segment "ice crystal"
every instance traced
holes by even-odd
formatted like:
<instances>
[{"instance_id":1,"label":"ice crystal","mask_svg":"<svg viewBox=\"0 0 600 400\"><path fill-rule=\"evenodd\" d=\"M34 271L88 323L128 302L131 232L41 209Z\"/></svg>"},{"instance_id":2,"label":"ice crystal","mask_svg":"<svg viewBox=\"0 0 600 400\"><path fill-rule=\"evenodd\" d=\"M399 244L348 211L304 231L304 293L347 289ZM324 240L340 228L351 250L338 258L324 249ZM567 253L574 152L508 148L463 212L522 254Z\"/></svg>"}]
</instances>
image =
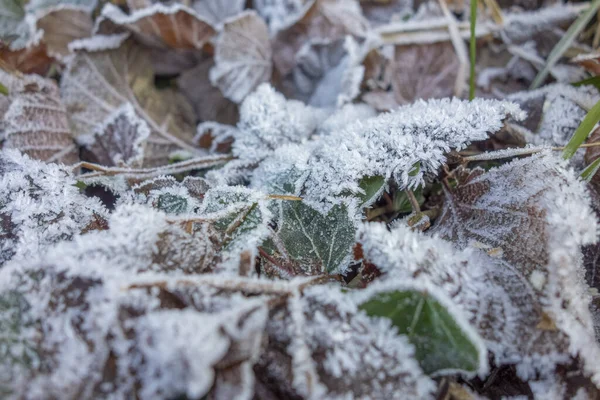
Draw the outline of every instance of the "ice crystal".
<instances>
[{"instance_id":1,"label":"ice crystal","mask_svg":"<svg viewBox=\"0 0 600 400\"><path fill-rule=\"evenodd\" d=\"M33 255L44 253L48 247L59 241L72 238L93 225L97 219L105 219L106 211L99 201L84 197L75 186L76 180L68 169L54 164L48 164L30 159L14 150L1 150L0 155L0 213L2 224L0 239L0 260L2 264L11 259L25 259Z\"/></svg>"}]
</instances>

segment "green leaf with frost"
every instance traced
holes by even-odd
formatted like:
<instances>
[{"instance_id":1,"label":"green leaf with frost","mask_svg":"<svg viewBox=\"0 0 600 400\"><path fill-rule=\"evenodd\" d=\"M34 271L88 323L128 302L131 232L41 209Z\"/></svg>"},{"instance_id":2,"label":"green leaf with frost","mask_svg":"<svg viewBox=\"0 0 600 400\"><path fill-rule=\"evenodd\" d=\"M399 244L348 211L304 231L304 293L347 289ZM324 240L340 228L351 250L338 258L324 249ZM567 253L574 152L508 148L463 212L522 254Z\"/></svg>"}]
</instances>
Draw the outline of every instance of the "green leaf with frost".
<instances>
[{"instance_id":1,"label":"green leaf with frost","mask_svg":"<svg viewBox=\"0 0 600 400\"><path fill-rule=\"evenodd\" d=\"M363 310L370 316L388 318L398 330L399 333L407 336L416 349L415 355L425 373L430 374L446 370L461 370L474 373L479 370L481 356L479 347L474 342L467 332L468 327L463 326L438 300L429 293L413 290L397 290L377 293L358 307Z\"/></svg>"},{"instance_id":2,"label":"green leaf with frost","mask_svg":"<svg viewBox=\"0 0 600 400\"><path fill-rule=\"evenodd\" d=\"M316 267L317 271L321 273L331 273L338 272L344 261L350 254L351 248L354 243L355 229L349 217L347 207L343 205L337 205L331 208L326 216L303 202L295 201L282 201L280 213L281 217L278 235L290 257L308 266Z\"/></svg>"}]
</instances>

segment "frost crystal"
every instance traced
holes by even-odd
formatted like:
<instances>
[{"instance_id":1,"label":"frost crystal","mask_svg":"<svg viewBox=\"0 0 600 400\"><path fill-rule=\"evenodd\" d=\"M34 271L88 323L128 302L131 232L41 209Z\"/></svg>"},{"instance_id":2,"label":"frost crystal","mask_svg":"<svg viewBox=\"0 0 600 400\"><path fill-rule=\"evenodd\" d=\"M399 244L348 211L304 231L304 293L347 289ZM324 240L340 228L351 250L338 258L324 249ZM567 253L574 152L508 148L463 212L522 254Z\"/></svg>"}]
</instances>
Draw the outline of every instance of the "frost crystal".
<instances>
[{"instance_id":1,"label":"frost crystal","mask_svg":"<svg viewBox=\"0 0 600 400\"><path fill-rule=\"evenodd\" d=\"M44 254L48 247L62 240L70 239L106 217L106 211L99 201L84 197L75 186L76 181L68 170L60 166L32 160L14 150L1 150L0 155L0 218L2 222L0 240L0 265L11 259L24 259L34 255Z\"/></svg>"},{"instance_id":2,"label":"frost crystal","mask_svg":"<svg viewBox=\"0 0 600 400\"><path fill-rule=\"evenodd\" d=\"M458 99L443 99L418 102L365 121L359 121L305 145L310 150L310 156L306 158L306 152L301 145L291 146L284 151L287 155L299 154L294 158L290 158L286 161L276 154L274 158L266 160L254 177L255 182L263 182L265 171L285 170L284 162L288 170L295 170L304 177L303 186L295 188L295 192L321 208L328 203L339 203L339 197L345 193L364 193L359 185L362 178L379 176L385 179L393 178L401 189L418 187L425 182L425 178L435 174L446 161L445 154L454 149L460 150L473 141L486 139L489 133L497 132L503 125L503 120L510 115L519 120L524 115L514 103L489 100L462 101Z\"/></svg>"}]
</instances>

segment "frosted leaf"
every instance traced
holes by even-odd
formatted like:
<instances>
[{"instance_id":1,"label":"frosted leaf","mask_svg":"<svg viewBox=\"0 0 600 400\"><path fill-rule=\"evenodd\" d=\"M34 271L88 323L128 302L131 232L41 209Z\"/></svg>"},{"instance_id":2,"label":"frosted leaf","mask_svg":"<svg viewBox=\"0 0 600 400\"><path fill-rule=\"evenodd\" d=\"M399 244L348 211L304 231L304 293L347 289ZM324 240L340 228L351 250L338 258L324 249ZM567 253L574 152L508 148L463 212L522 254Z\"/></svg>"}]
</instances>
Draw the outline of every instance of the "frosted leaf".
<instances>
[{"instance_id":1,"label":"frosted leaf","mask_svg":"<svg viewBox=\"0 0 600 400\"><path fill-rule=\"evenodd\" d=\"M332 114L326 118L323 122L319 124L318 131L318 135L328 135L343 129L347 126L357 121L368 119L377 115L377 113L374 108L367 104L363 103L348 103L338 109Z\"/></svg>"},{"instance_id":2,"label":"frosted leaf","mask_svg":"<svg viewBox=\"0 0 600 400\"><path fill-rule=\"evenodd\" d=\"M483 374L487 372L487 350L480 336L470 325L458 307L448 298L427 285L420 287L418 285L374 283L365 292L357 294L359 308L372 317L381 317L390 320L399 333L407 335L408 339L415 347L415 356L424 372L430 375L451 374L458 372L468 375Z\"/></svg>"},{"instance_id":3,"label":"frosted leaf","mask_svg":"<svg viewBox=\"0 0 600 400\"><path fill-rule=\"evenodd\" d=\"M181 182L177 182L177 180L171 176L164 176L142 182L132 188L132 201L138 203L147 204L168 214L192 214L198 211L204 197L210 186L203 178L188 176Z\"/></svg>"},{"instance_id":4,"label":"frosted leaf","mask_svg":"<svg viewBox=\"0 0 600 400\"><path fill-rule=\"evenodd\" d=\"M197 129L197 133L194 139L195 142L197 142L199 147L206 148L212 153L229 153L237 131L237 128L231 125L221 124L217 122L205 122L198 125Z\"/></svg>"},{"instance_id":5,"label":"frosted leaf","mask_svg":"<svg viewBox=\"0 0 600 400\"><path fill-rule=\"evenodd\" d=\"M274 231L272 242L266 247L270 257L266 260L273 263L273 267L288 271L295 275L313 275L343 273L350 261L351 249L354 242L355 230L346 205L338 205L332 208L327 214L323 214L300 201L281 201L277 208L277 227Z\"/></svg>"},{"instance_id":6,"label":"frosted leaf","mask_svg":"<svg viewBox=\"0 0 600 400\"><path fill-rule=\"evenodd\" d=\"M292 93L297 98L312 106L319 107L334 107L353 100L359 93L363 75L364 68L361 64L362 60L358 44L350 37L333 41L320 39L305 44L296 55L296 65L292 73L292 78L294 89Z\"/></svg>"},{"instance_id":7,"label":"frosted leaf","mask_svg":"<svg viewBox=\"0 0 600 400\"><path fill-rule=\"evenodd\" d=\"M96 218L102 219L106 217L106 210L98 201L81 195L75 186L76 182L69 171L55 164L47 164L33 160L13 150L1 150L0 155L0 220L2 224L0 228L0 263L3 264L11 259L20 260L36 255L44 254L48 247L62 240L69 240L96 222Z\"/></svg>"},{"instance_id":8,"label":"frosted leaf","mask_svg":"<svg viewBox=\"0 0 600 400\"><path fill-rule=\"evenodd\" d=\"M245 6L245 0L194 0L191 5L194 10L214 26L218 26L228 19L241 13Z\"/></svg>"},{"instance_id":9,"label":"frosted leaf","mask_svg":"<svg viewBox=\"0 0 600 400\"><path fill-rule=\"evenodd\" d=\"M121 26L132 32L138 40L148 46L160 48L166 46L175 49L189 50L194 49L200 49L215 35L215 30L209 23L191 9L179 4L165 5L158 3L140 10L134 10L132 14L128 15L109 2L102 10L101 17L107 21L100 21L100 34L103 29L109 29L101 26L109 21L118 26Z\"/></svg>"},{"instance_id":10,"label":"frosted leaf","mask_svg":"<svg viewBox=\"0 0 600 400\"><path fill-rule=\"evenodd\" d=\"M524 378L531 376L532 370L543 367L541 361L551 353L550 363L576 355L585 361L585 370L597 383L600 373L591 360L600 352L600 348L590 345L594 340L593 322L588 309L590 301L583 279L580 246L596 241L596 223L589 207L589 196L572 171L565 169L565 162L546 152L504 165L485 173L480 168L460 177L458 186L451 191L446 190L446 203L442 214L436 223L435 231L456 243L459 247L482 246L498 256L501 267L496 267L495 278L509 296L524 296L528 301L522 300L520 304L529 305L530 309L520 307L529 313L529 323L522 322L522 327L529 326L529 345L523 349L518 374ZM521 288L513 293L516 287Z\"/></svg>"},{"instance_id":11,"label":"frosted leaf","mask_svg":"<svg viewBox=\"0 0 600 400\"><path fill-rule=\"evenodd\" d=\"M68 45L71 41L92 35L92 20L90 14L95 5L95 0L69 0L60 2L48 1L33 1L26 5L17 1L9 0L3 0L0 8L4 11L0 19L0 37L8 46L11 51L16 51L36 47L47 52L47 55L54 57L61 57L68 54ZM44 47L39 47L42 42Z\"/></svg>"},{"instance_id":12,"label":"frosted leaf","mask_svg":"<svg viewBox=\"0 0 600 400\"><path fill-rule=\"evenodd\" d=\"M14 265L2 273L1 297L6 298L17 290L25 306L25 316L18 321L22 332L20 337L40 355L39 360L23 367L4 357L0 363L1 385L16 397L57 397L68 399L78 399L83 392L94 398L128 398L132 397L169 398L184 394L192 398L199 398L213 391L236 388L246 398L251 398L253 383L251 368L259 354L267 315L265 301L258 297L246 299L239 295L220 292L207 284L191 287L185 284L154 287L134 282L140 277L120 268L135 268L135 260L130 265L110 263L111 259L95 253L81 254L70 243L59 247L44 260L27 267ZM18 352L26 348L20 343L10 343L8 351ZM242 369L237 373L231 366L239 365ZM19 306L13 302L10 306L16 312ZM18 379L9 379L12 374Z\"/></svg>"},{"instance_id":13,"label":"frosted leaf","mask_svg":"<svg viewBox=\"0 0 600 400\"><path fill-rule=\"evenodd\" d=\"M266 157L279 151L286 144L304 142L313 134L326 115L323 111L306 105L299 101L287 100L282 94L278 93L268 84L263 84L253 93L247 97L240 107L240 120L236 129L233 133L235 140L232 146L232 153L239 159L229 162L223 169L208 173L209 177L219 183L242 183L248 181L252 170Z\"/></svg>"},{"instance_id":14,"label":"frosted leaf","mask_svg":"<svg viewBox=\"0 0 600 400\"><path fill-rule=\"evenodd\" d=\"M148 53L129 39L116 49L93 51L80 50L70 62L61 80L61 93L77 135L91 134L106 123L118 109L126 103L131 103L138 117L146 122L152 132L146 142L144 156L144 166L164 165L168 162L170 153L177 150L185 150L196 155L200 152L190 144L194 133L194 118L192 109L182 96L172 89L163 89L159 90L154 87L154 77L148 57Z\"/></svg>"},{"instance_id":15,"label":"frosted leaf","mask_svg":"<svg viewBox=\"0 0 600 400\"><path fill-rule=\"evenodd\" d=\"M80 135L78 140L89 153L88 157L96 163L108 166L123 166L140 167L143 162L145 143L150 134L150 130L146 122L137 116L133 107L130 103L125 103L103 121L103 124L97 127L93 135L88 136L84 135Z\"/></svg>"},{"instance_id":16,"label":"frosted leaf","mask_svg":"<svg viewBox=\"0 0 600 400\"><path fill-rule=\"evenodd\" d=\"M255 368L258 378L271 393L282 393L287 397L342 399L349 398L430 399L435 388L433 381L424 375L414 358L414 349L403 336L398 336L388 321L384 319L373 319L360 312L354 302L333 287L322 286L304 290L303 297L291 296L285 305L275 307L271 312L267 326L268 341L269 345Z\"/></svg>"},{"instance_id":17,"label":"frosted leaf","mask_svg":"<svg viewBox=\"0 0 600 400\"><path fill-rule=\"evenodd\" d=\"M264 194L242 187L217 187L207 191L199 213L203 218L214 221L210 224L215 230L214 241L216 241L222 253L223 262L221 266L224 270L235 271L239 266L243 253L248 252L254 257L257 253L257 248L271 234L268 225L272 217Z\"/></svg>"},{"instance_id":18,"label":"frosted leaf","mask_svg":"<svg viewBox=\"0 0 600 400\"><path fill-rule=\"evenodd\" d=\"M180 90L187 98L194 108L197 120L202 121L212 121L224 124L236 124L239 118L238 105L224 97L220 90L212 85L209 78L209 70L214 66L214 62L212 58L205 58L194 67L183 72L177 79L177 83Z\"/></svg>"},{"instance_id":19,"label":"frosted leaf","mask_svg":"<svg viewBox=\"0 0 600 400\"><path fill-rule=\"evenodd\" d=\"M584 87L576 88L570 85L557 84L548 86L534 91L515 93L507 99L520 104L529 115L521 124L511 121L509 127L514 129L516 133L522 135L526 142L536 144L549 144L555 146L562 146L566 145L590 108L600 100L597 90L591 87ZM581 162L581 157L577 157L577 162Z\"/></svg>"},{"instance_id":20,"label":"frosted leaf","mask_svg":"<svg viewBox=\"0 0 600 400\"><path fill-rule=\"evenodd\" d=\"M9 105L0 122L0 129L4 143L4 148L8 149L12 148L17 149L36 159L49 162L58 162L66 164L73 164L79 161L78 150L73 140L66 109L61 100L58 88L52 80L46 79L33 75L18 77L0 70L0 79L9 91L8 101Z\"/></svg>"},{"instance_id":21,"label":"frosted leaf","mask_svg":"<svg viewBox=\"0 0 600 400\"><path fill-rule=\"evenodd\" d=\"M45 44L49 55L61 59L70 54L69 45L73 41L91 36L93 28L93 22L91 14L91 9L89 5L66 5L62 4L43 11L36 23L36 27L43 31L43 41Z\"/></svg>"},{"instance_id":22,"label":"frosted leaf","mask_svg":"<svg viewBox=\"0 0 600 400\"><path fill-rule=\"evenodd\" d=\"M264 179L262 171L285 170L294 168L306 177L301 189L297 189L305 199L324 210L332 203L339 203L341 196L364 193L359 184L362 178L379 176L385 179L393 178L401 189L418 187L424 183L426 178L435 174L446 161L445 154L452 149L462 149L472 141L485 140L492 133L502 129L504 119L511 114L518 120L523 116L518 106L512 103L480 99L470 102L453 99L443 99L418 102L398 109L394 112L351 124L344 129L322 137L308 145L311 151L309 158L301 151L290 149L286 150L287 160L275 157L265 161L254 177L259 182Z\"/></svg>"},{"instance_id":23,"label":"frosted leaf","mask_svg":"<svg viewBox=\"0 0 600 400\"><path fill-rule=\"evenodd\" d=\"M211 83L222 91L223 95L234 102L239 103L261 83L269 81L271 77L272 67L271 57L272 53L268 30L263 20L253 11L246 11L235 17L224 22L223 28L216 42L215 59L215 66L211 69L209 74Z\"/></svg>"},{"instance_id":24,"label":"frosted leaf","mask_svg":"<svg viewBox=\"0 0 600 400\"><path fill-rule=\"evenodd\" d=\"M23 3L16 0L2 0L1 5L3 12L0 18L0 38L4 43L8 43L11 50L17 50L25 48L30 40L36 35L35 23L35 19L31 17L27 18Z\"/></svg>"},{"instance_id":25,"label":"frosted leaf","mask_svg":"<svg viewBox=\"0 0 600 400\"><path fill-rule=\"evenodd\" d=\"M413 14L413 0L390 0L386 1L372 0L367 0L365 1L361 1L361 7L365 16L373 26L377 26L396 21L400 21L405 17Z\"/></svg>"},{"instance_id":26,"label":"frosted leaf","mask_svg":"<svg viewBox=\"0 0 600 400\"><path fill-rule=\"evenodd\" d=\"M296 54L304 44L313 39L324 39L335 40L350 35L361 38L366 36L369 29L368 23L362 15L358 2L353 0L314 0L302 8L303 13L302 17L279 30L274 38L273 47L273 63L283 77L291 72L296 62Z\"/></svg>"},{"instance_id":27,"label":"frosted leaf","mask_svg":"<svg viewBox=\"0 0 600 400\"><path fill-rule=\"evenodd\" d=\"M450 42L443 42L421 45L395 46L394 57L390 72L392 87L397 104L407 104L419 99L424 99L448 97L453 95L454 86L459 67L459 61L453 46Z\"/></svg>"},{"instance_id":28,"label":"frosted leaf","mask_svg":"<svg viewBox=\"0 0 600 400\"><path fill-rule=\"evenodd\" d=\"M253 0L252 4L259 14L266 22L271 32L275 32L294 23L303 16L306 11L314 2L314 0Z\"/></svg>"}]
</instances>

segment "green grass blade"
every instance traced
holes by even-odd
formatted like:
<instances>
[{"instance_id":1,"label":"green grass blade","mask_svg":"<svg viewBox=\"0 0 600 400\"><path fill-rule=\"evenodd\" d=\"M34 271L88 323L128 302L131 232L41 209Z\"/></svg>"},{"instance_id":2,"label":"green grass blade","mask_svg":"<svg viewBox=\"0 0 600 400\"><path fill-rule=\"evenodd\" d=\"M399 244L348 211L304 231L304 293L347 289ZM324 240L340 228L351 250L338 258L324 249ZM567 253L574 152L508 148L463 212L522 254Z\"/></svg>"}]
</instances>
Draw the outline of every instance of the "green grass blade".
<instances>
[{"instance_id":1,"label":"green grass blade","mask_svg":"<svg viewBox=\"0 0 600 400\"><path fill-rule=\"evenodd\" d=\"M469 99L473 100L475 96L475 73L476 51L476 37L475 33L477 14L477 8L478 0L471 0L470 21L470 71L469 94Z\"/></svg>"},{"instance_id":2,"label":"green grass blade","mask_svg":"<svg viewBox=\"0 0 600 400\"><path fill-rule=\"evenodd\" d=\"M593 86L600 90L600 76L594 76L571 84L572 86L577 87L589 85Z\"/></svg>"},{"instance_id":3,"label":"green grass blade","mask_svg":"<svg viewBox=\"0 0 600 400\"><path fill-rule=\"evenodd\" d=\"M571 139L563 151L563 158L570 159L575 153L580 146L587 138L594 127L600 120L600 101L589 110L583 120L574 133Z\"/></svg>"},{"instance_id":4,"label":"green grass blade","mask_svg":"<svg viewBox=\"0 0 600 400\"><path fill-rule=\"evenodd\" d=\"M600 168L600 158L599 158L595 160L583 170L580 176L586 182L590 182L591 180Z\"/></svg>"},{"instance_id":5,"label":"green grass blade","mask_svg":"<svg viewBox=\"0 0 600 400\"><path fill-rule=\"evenodd\" d=\"M570 46L577 36L585 27L594 15L600 6L600 0L593 0L587 10L575 20L564 35L551 51L542 70L538 74L532 83L530 88L534 89L540 86L546 78L552 68Z\"/></svg>"}]
</instances>

